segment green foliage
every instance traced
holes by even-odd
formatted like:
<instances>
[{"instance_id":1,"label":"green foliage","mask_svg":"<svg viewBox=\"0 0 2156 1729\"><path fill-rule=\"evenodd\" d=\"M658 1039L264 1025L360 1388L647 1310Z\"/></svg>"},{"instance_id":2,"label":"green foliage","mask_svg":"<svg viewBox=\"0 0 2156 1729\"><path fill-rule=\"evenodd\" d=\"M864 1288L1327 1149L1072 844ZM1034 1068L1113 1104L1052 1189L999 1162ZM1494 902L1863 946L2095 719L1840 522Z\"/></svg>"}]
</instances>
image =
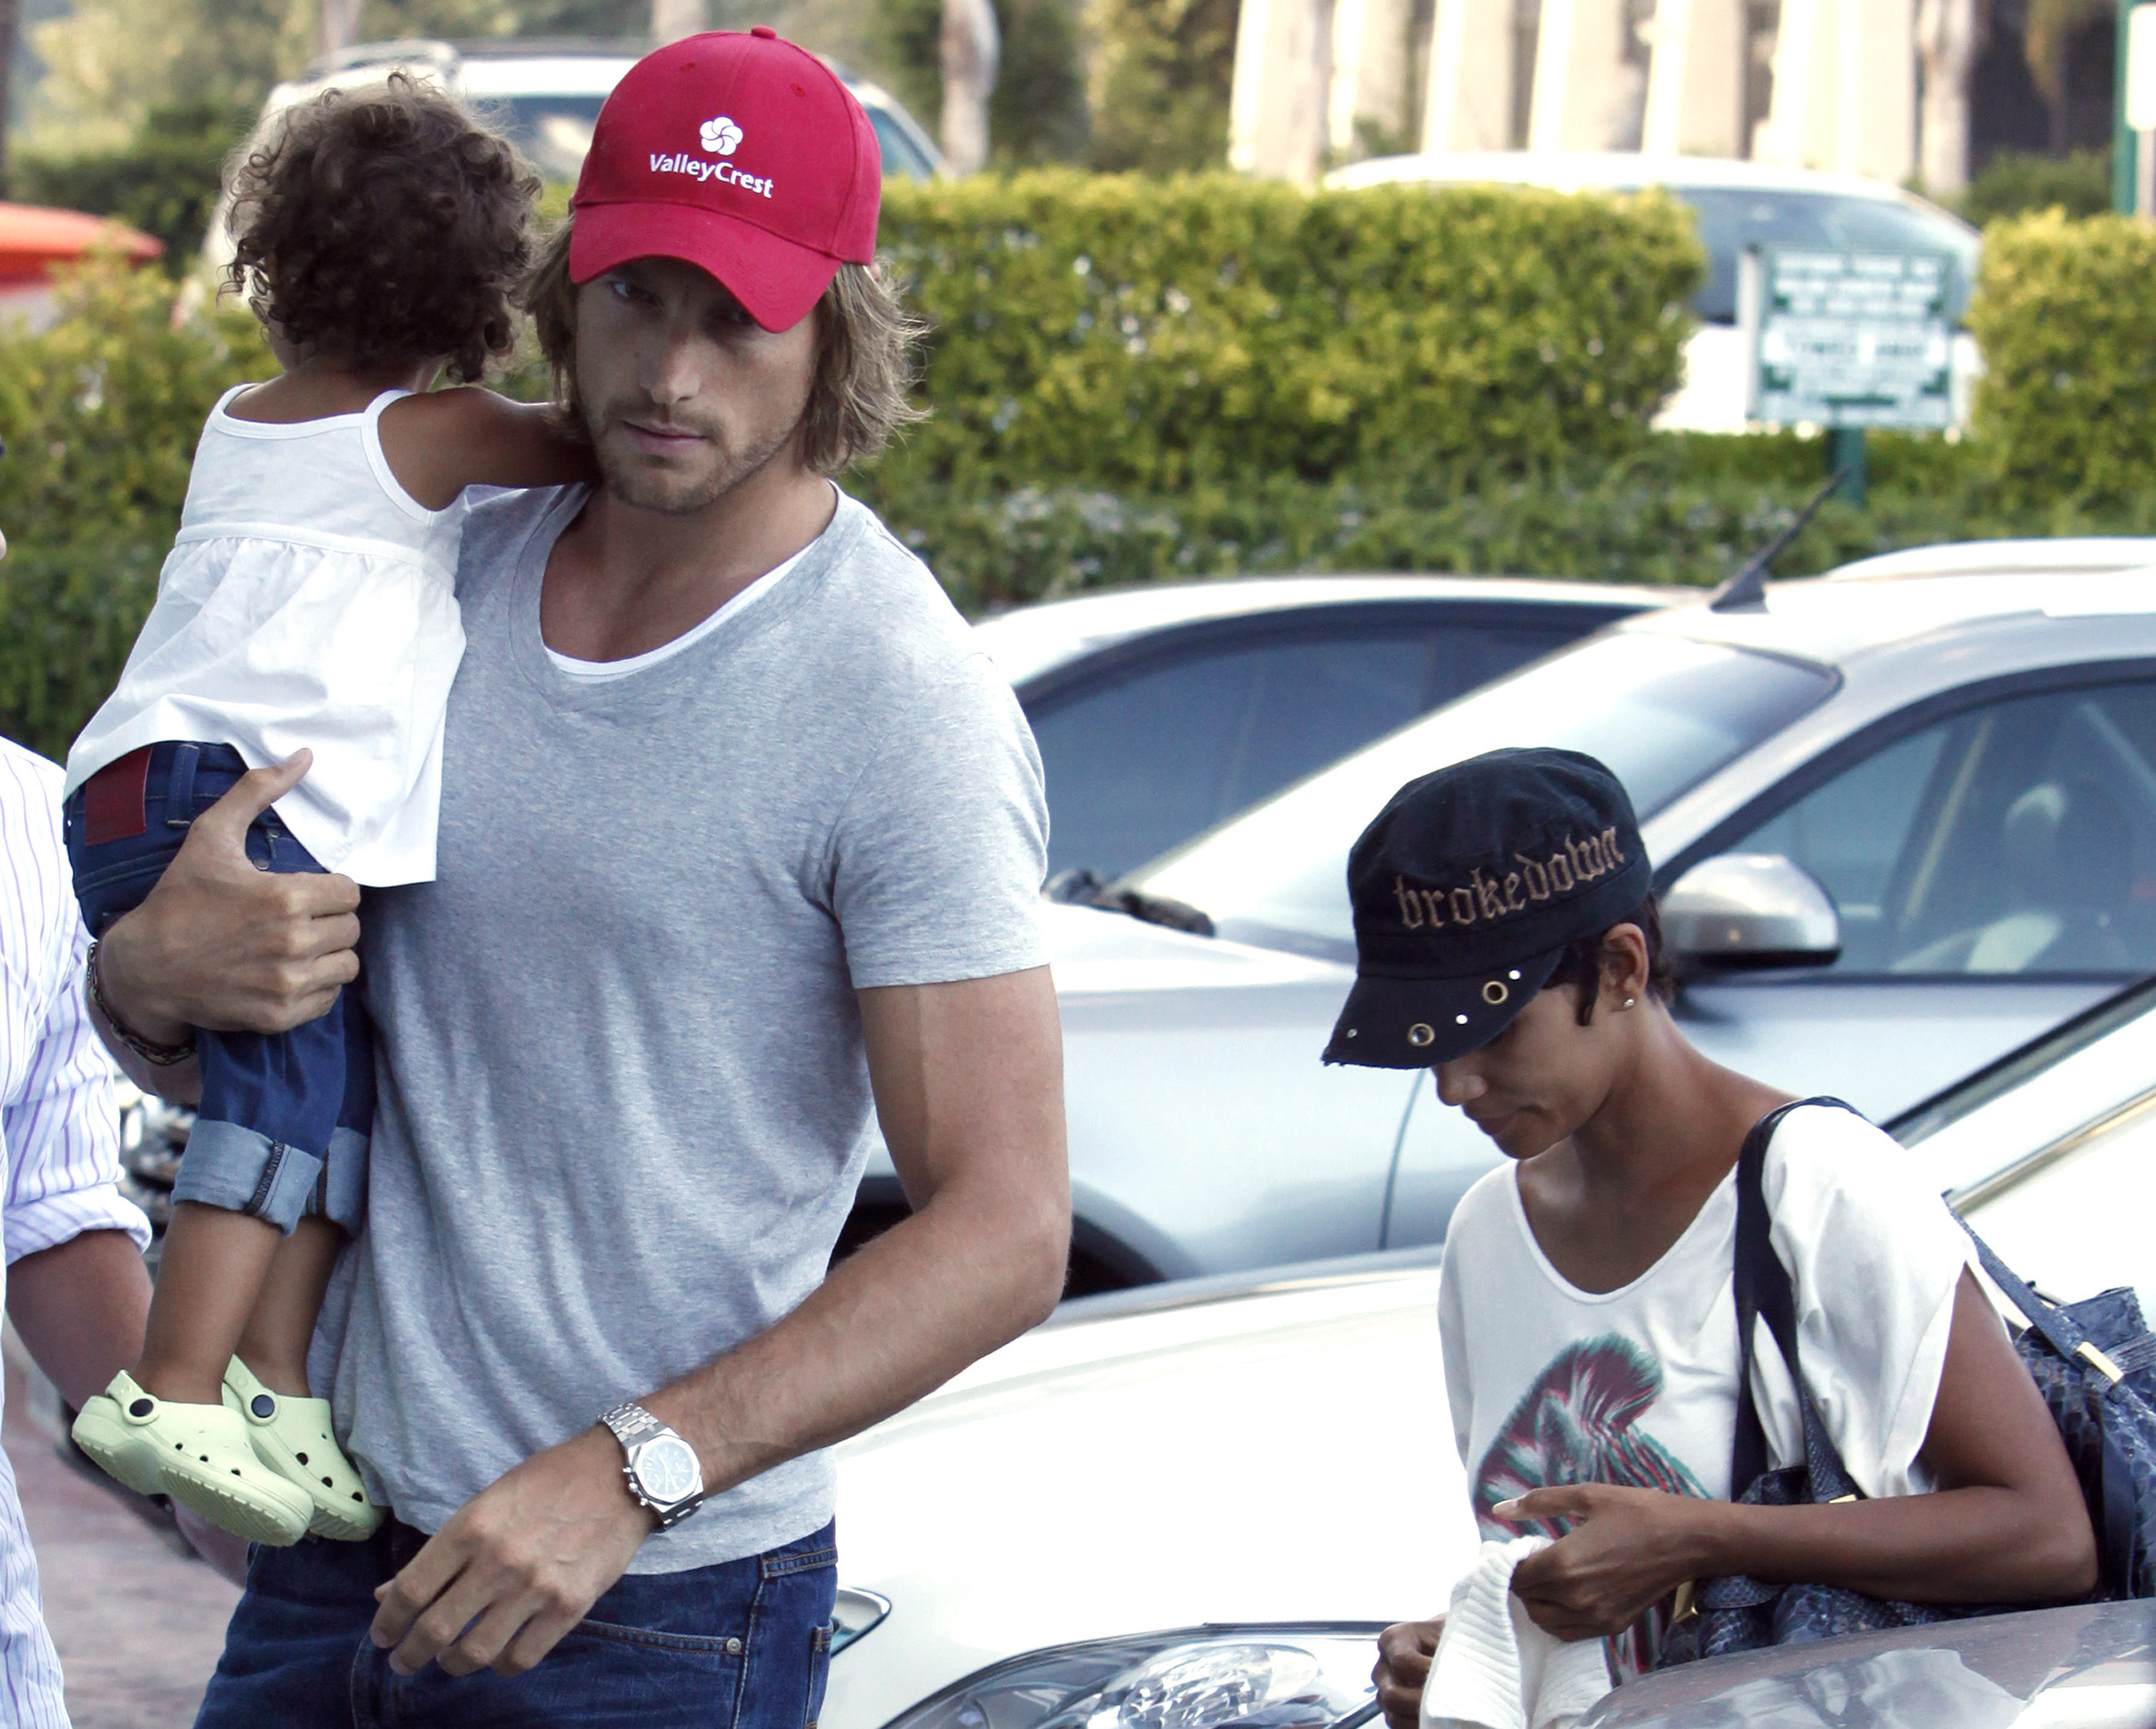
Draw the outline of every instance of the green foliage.
<instances>
[{"instance_id":1,"label":"green foliage","mask_svg":"<svg viewBox=\"0 0 2156 1729\"><path fill-rule=\"evenodd\" d=\"M221 163L245 136L252 119L251 109L228 102L205 100L153 108L133 141L123 149L70 156L17 155L8 163L8 195L19 202L64 207L118 219L165 242L169 262L180 265L198 250L221 193Z\"/></svg>"},{"instance_id":2,"label":"green foliage","mask_svg":"<svg viewBox=\"0 0 2156 1729\"><path fill-rule=\"evenodd\" d=\"M1088 161L1098 169L1166 175L1190 173L1224 166L1239 0L1094 0L1091 20L1095 47L1091 91L1092 136Z\"/></svg>"},{"instance_id":3,"label":"green foliage","mask_svg":"<svg viewBox=\"0 0 2156 1729\"><path fill-rule=\"evenodd\" d=\"M2023 506L2064 496L2097 510L2138 507L2156 492L2156 230L2130 219L2105 216L2075 223L2054 210L1991 227L1969 322L1984 353L1987 368L1974 404L1974 428L1993 453L2003 497Z\"/></svg>"},{"instance_id":4,"label":"green foliage","mask_svg":"<svg viewBox=\"0 0 2156 1729\"><path fill-rule=\"evenodd\" d=\"M935 329L924 386L935 417L885 462L892 487L1015 488L1045 480L1152 494L1278 475L1315 480L1414 461L1525 464L1618 455L1635 447L1676 378L1702 260L1686 215L1660 194L1622 199L1482 189L1388 188L1319 195L1222 175L1163 182L1046 171L1007 179L886 188L881 239Z\"/></svg>"},{"instance_id":5,"label":"green foliage","mask_svg":"<svg viewBox=\"0 0 2156 1729\"><path fill-rule=\"evenodd\" d=\"M1208 485L1162 497L1055 485L963 498L928 487L875 499L896 531L930 563L963 609L976 613L1101 587L1203 577L1321 571L1426 570L1566 576L1590 580L1706 584L1721 582L1786 527L1824 476L1822 445L1793 436L1661 436L1626 458L1517 471L1455 465L1314 484L1281 476L1239 486ZM2044 534L2148 533L2156 529L2156 496L2101 511L2070 499L2004 508L1979 447L1928 436L1872 435L1872 492L1865 510L1830 502L1774 567L1779 577L1815 574L1859 557L1942 541Z\"/></svg>"},{"instance_id":6,"label":"green foliage","mask_svg":"<svg viewBox=\"0 0 2156 1729\"><path fill-rule=\"evenodd\" d=\"M32 145L50 155L124 148L153 107L178 100L234 103L254 110L275 80L296 70L308 54L313 8L290 0L75 0L68 16L33 28L30 39L46 67L30 116Z\"/></svg>"},{"instance_id":7,"label":"green foliage","mask_svg":"<svg viewBox=\"0 0 2156 1729\"><path fill-rule=\"evenodd\" d=\"M252 316L227 303L175 325L173 285L158 271L131 272L113 258L86 265L64 291L65 315L45 333L0 339L0 433L9 455L0 466L0 526L8 533L10 552L0 566L0 732L58 758L114 681L153 597L157 573L176 530L193 447L208 409L230 383L275 371Z\"/></svg>"},{"instance_id":8,"label":"green foliage","mask_svg":"<svg viewBox=\"0 0 2156 1729\"><path fill-rule=\"evenodd\" d=\"M2104 214L2111 208L2111 167L2108 152L2091 148L2061 157L2012 151L1997 152L1956 203L1958 214L1979 228L1998 219L2059 207L2071 217L2082 218Z\"/></svg>"}]
</instances>

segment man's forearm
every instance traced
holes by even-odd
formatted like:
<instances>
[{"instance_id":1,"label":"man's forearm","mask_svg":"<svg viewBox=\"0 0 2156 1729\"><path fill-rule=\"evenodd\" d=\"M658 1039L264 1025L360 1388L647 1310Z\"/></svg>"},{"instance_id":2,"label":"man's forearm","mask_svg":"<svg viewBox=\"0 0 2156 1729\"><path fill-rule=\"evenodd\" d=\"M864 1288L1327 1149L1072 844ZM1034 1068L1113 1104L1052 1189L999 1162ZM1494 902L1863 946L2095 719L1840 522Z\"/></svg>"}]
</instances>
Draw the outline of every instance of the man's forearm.
<instances>
[{"instance_id":1,"label":"man's forearm","mask_svg":"<svg viewBox=\"0 0 2156 1729\"><path fill-rule=\"evenodd\" d=\"M680 1432L700 1453L708 1493L716 1494L792 1458L846 1438L921 1397L976 1360L1045 1319L1060 1296L1067 1261L1069 1208L1060 1184L1027 1192L954 1183L939 1190L923 1208L841 1263L801 1306L764 1333L643 1402L654 1414Z\"/></svg>"}]
</instances>

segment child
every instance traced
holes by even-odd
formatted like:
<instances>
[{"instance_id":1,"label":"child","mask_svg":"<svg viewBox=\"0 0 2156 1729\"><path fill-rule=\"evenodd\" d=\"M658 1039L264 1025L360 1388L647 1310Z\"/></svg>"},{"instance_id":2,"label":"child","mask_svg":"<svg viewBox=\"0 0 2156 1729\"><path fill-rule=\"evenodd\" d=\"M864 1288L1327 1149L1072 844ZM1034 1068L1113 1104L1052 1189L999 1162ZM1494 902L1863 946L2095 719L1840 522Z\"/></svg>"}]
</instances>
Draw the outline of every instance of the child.
<instances>
[{"instance_id":1,"label":"child","mask_svg":"<svg viewBox=\"0 0 2156 1729\"><path fill-rule=\"evenodd\" d=\"M583 476L589 456L555 430L548 414L470 387L426 394L440 371L468 385L513 341L509 295L528 260L527 219L538 184L504 141L477 127L454 101L399 75L382 86L327 95L290 113L239 171L231 275L263 320L282 376L228 392L212 412L196 454L179 534L161 574L158 596L117 686L69 753L64 821L77 892L94 939L150 893L195 818L247 771L311 751L306 777L248 830L249 856L270 872L339 872L377 888L433 878L444 713L465 644L453 585L467 486L554 485ZM374 1073L366 1014L355 985L321 1018L278 1037L197 1030L189 1046L160 1047L133 1033L105 1004L94 941L86 986L117 1034L153 1065L199 1061L201 1104L177 1185L141 1360L80 1413L74 1438L105 1470L141 1493L162 1492L248 1539L282 1546L306 1534L360 1540L381 1520L308 1385L304 1359L332 1263L362 1211Z\"/></svg>"}]
</instances>

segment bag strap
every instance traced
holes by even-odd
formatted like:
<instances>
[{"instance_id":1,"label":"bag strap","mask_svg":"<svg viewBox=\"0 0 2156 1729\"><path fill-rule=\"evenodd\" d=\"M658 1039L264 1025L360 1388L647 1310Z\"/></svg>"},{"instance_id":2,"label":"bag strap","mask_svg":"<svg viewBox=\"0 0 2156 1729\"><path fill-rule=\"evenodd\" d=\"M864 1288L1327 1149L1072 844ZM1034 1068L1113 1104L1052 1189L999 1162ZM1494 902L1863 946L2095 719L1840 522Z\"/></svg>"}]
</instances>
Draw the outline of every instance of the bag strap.
<instances>
[{"instance_id":1,"label":"bag strap","mask_svg":"<svg viewBox=\"0 0 2156 1729\"><path fill-rule=\"evenodd\" d=\"M2142 1550L2136 1505L2140 1493L2132 1467L2107 1423L2097 1424L2100 1441L2096 1499L2101 1505L2090 1509L2096 1521L2103 1587L2116 1596L2128 1597ZM1948 1208L1975 1246L1984 1273L2062 1361L2092 1371L2103 1378L2106 1397L2123 1381L2119 1366L2092 1340L2068 1313L2045 1301L2010 1270L1958 1212Z\"/></svg>"},{"instance_id":2,"label":"bag strap","mask_svg":"<svg viewBox=\"0 0 2156 1729\"><path fill-rule=\"evenodd\" d=\"M1737 1213L1732 1283L1739 1328L1739 1377L1736 1426L1732 1441L1731 1496L1736 1498L1768 1469L1765 1432L1753 1391L1753 1341L1758 1320L1764 1318L1799 1395L1806 1459L1813 1480L1813 1499L1831 1500L1852 1492L1852 1485L1838 1450L1818 1419L1801 1369L1793 1284L1771 1242L1772 1217L1763 1191L1763 1169L1768 1146L1783 1119L1795 1109L1814 1105L1840 1109L1859 1115L1845 1101L1822 1095L1786 1103L1758 1120L1747 1135L1737 1166Z\"/></svg>"},{"instance_id":3,"label":"bag strap","mask_svg":"<svg viewBox=\"0 0 2156 1729\"><path fill-rule=\"evenodd\" d=\"M2076 1361L2089 1341L2077 1325L2061 1310L2046 1302L2003 1263L1969 1223L1956 1212L1953 1215L1974 1243L1984 1272L2014 1305L2030 1327L2036 1330L2064 1361Z\"/></svg>"}]
</instances>

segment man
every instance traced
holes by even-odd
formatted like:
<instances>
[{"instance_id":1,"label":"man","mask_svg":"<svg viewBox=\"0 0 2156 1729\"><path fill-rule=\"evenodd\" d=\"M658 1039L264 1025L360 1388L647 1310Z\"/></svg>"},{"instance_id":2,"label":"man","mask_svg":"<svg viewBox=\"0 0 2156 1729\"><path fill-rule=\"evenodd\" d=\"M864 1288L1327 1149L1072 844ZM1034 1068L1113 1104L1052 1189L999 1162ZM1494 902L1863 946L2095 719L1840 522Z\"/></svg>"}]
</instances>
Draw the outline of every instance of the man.
<instances>
[{"instance_id":1,"label":"man","mask_svg":"<svg viewBox=\"0 0 2156 1729\"><path fill-rule=\"evenodd\" d=\"M1036 922L1045 823L1037 757L1015 702L922 567L828 480L902 420L909 323L871 268L880 168L867 118L819 60L765 32L694 37L640 61L607 103L572 209L532 292L562 399L590 430L602 485L493 499L472 512L458 571L468 650L449 707L438 881L368 897L341 878L265 877L245 867L239 836L305 765L259 769L203 818L153 894L106 935L101 973L118 1037L172 1045L192 1025L280 1029L320 1013L364 958L381 1060L367 1217L316 1346L346 1447L393 1515L374 1540L261 1551L199 1721L205 1724L709 1722L798 1729L817 1715L834 1582L829 1444L901 1407L1046 1314L1060 1292L1069 1219L1056 1013ZM823 1278L866 1154L871 1102L916 1212ZM151 1078L184 1093L185 1062Z\"/></svg>"},{"instance_id":2,"label":"man","mask_svg":"<svg viewBox=\"0 0 2156 1729\"><path fill-rule=\"evenodd\" d=\"M146 1219L117 1192L117 1120L110 1066L90 1024L80 988L88 939L74 899L61 833L59 767L0 738L0 1155L4 1157L5 1195L0 1195L1 1297L23 1342L71 1403L80 1404L141 1349L150 1285L140 1254L151 1239ZM58 1658L41 1616L37 1571L11 1469L0 1454L0 1721L24 1729L64 1729L68 1721Z\"/></svg>"}]
</instances>

